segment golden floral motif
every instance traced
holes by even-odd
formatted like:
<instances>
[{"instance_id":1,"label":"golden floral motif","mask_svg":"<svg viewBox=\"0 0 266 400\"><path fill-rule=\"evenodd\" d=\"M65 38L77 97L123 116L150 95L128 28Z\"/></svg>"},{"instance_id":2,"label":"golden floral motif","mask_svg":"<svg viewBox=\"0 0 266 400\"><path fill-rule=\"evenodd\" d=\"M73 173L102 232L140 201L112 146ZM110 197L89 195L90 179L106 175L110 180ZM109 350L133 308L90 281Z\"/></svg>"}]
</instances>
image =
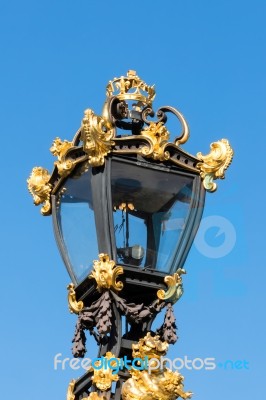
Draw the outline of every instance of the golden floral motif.
<instances>
[{"instance_id":1,"label":"golden floral motif","mask_svg":"<svg viewBox=\"0 0 266 400\"><path fill-rule=\"evenodd\" d=\"M51 203L50 196L52 188L52 185L49 183L50 177L49 171L41 167L34 167L32 171L30 176L27 181L28 185L28 191L32 194L35 206L36 205L44 204L40 212L44 215L49 215L51 211Z\"/></svg>"},{"instance_id":2,"label":"golden floral motif","mask_svg":"<svg viewBox=\"0 0 266 400\"><path fill-rule=\"evenodd\" d=\"M97 285L97 289L100 293L104 289L113 289L119 292L123 287L123 283L120 281L117 282L116 280L119 275L123 274L123 268L120 266L115 266L115 262L111 260L107 254L100 253L99 256L99 260L94 260L93 265L94 271L88 276L91 278L95 278Z\"/></svg>"},{"instance_id":3,"label":"golden floral motif","mask_svg":"<svg viewBox=\"0 0 266 400\"><path fill-rule=\"evenodd\" d=\"M90 369L94 371L92 378L93 385L94 383L98 389L102 391L105 391L111 388L113 382L117 382L119 378L118 375L113 373L114 371L112 367L118 368L117 367L117 360L118 360L115 356L115 355L110 352L107 352L106 355L99 360L94 363L96 367L101 367L96 369L95 370L92 366Z\"/></svg>"},{"instance_id":4,"label":"golden floral motif","mask_svg":"<svg viewBox=\"0 0 266 400\"><path fill-rule=\"evenodd\" d=\"M73 169L75 165L71 159L67 159L66 157L68 152L73 146L72 142L66 141L67 140L62 141L61 139L57 137L53 142L52 146L51 146L50 150L53 155L58 157L58 161L55 161L54 164L57 167L59 175L62 177L65 177L69 175Z\"/></svg>"},{"instance_id":5,"label":"golden floral motif","mask_svg":"<svg viewBox=\"0 0 266 400\"><path fill-rule=\"evenodd\" d=\"M92 392L88 397L81 399L84 400L107 400L106 396L99 396L96 392Z\"/></svg>"},{"instance_id":6,"label":"golden floral motif","mask_svg":"<svg viewBox=\"0 0 266 400\"><path fill-rule=\"evenodd\" d=\"M138 358L142 359L146 356L150 359L159 359L159 358L167 353L169 346L169 344L165 341L161 341L160 336L158 335L152 336L151 332L148 332L144 338L141 338L137 344L132 344L132 355L134 358Z\"/></svg>"},{"instance_id":7,"label":"golden floral motif","mask_svg":"<svg viewBox=\"0 0 266 400\"><path fill-rule=\"evenodd\" d=\"M227 139L222 139L221 141L215 142L210 145L211 150L209 154L203 156L201 152L197 153L197 157L201 160L197 165L197 167L200 171L200 174L203 179L203 184L206 190L213 192L217 189L217 184L212 181L218 178L223 179L225 171L229 166L232 161L234 152L229 143Z\"/></svg>"},{"instance_id":8,"label":"golden floral motif","mask_svg":"<svg viewBox=\"0 0 266 400\"><path fill-rule=\"evenodd\" d=\"M122 388L122 400L175 400L179 397L186 399L191 398L192 394L191 392L184 392L183 387L183 383L184 377L177 371L174 372L160 364L161 357L165 356L169 346L167 342L161 341L159 336L152 336L149 331L144 338L140 339L138 343L131 346L133 350L132 355L135 358L139 358L143 360L147 358L150 366L152 367L151 371L132 369L130 371L131 377L124 384Z\"/></svg>"},{"instance_id":9,"label":"golden floral motif","mask_svg":"<svg viewBox=\"0 0 266 400\"><path fill-rule=\"evenodd\" d=\"M166 290L161 289L157 291L157 296L160 300L167 301L174 303L179 300L183 293L182 274L186 274L186 271L183 269L178 269L176 273L175 273L171 276L167 276L164 278L164 282L165 282L168 288L167 292Z\"/></svg>"},{"instance_id":10,"label":"golden floral motif","mask_svg":"<svg viewBox=\"0 0 266 400\"><path fill-rule=\"evenodd\" d=\"M100 116L95 115L91 109L86 109L84 117L82 121L81 134L81 139L83 142L83 146L84 152L88 154L88 164L94 167L103 165L106 157L111 151L112 147L114 144L113 139L115 131L110 121Z\"/></svg>"},{"instance_id":11,"label":"golden floral motif","mask_svg":"<svg viewBox=\"0 0 266 400\"><path fill-rule=\"evenodd\" d=\"M163 123L164 122L151 122L150 125L145 128L141 133L141 135L147 138L151 141L151 147L145 146L142 150L143 155L147 157L151 157L155 160L163 161L168 160L170 156L169 152L164 150L165 147L168 142L170 136L169 132Z\"/></svg>"},{"instance_id":12,"label":"golden floral motif","mask_svg":"<svg viewBox=\"0 0 266 400\"><path fill-rule=\"evenodd\" d=\"M70 312L73 313L78 314L83 309L84 305L85 304L81 301L77 301L76 298L76 294L74 289L74 285L75 284L71 283L67 286L68 292L68 303Z\"/></svg>"},{"instance_id":13,"label":"golden floral motif","mask_svg":"<svg viewBox=\"0 0 266 400\"><path fill-rule=\"evenodd\" d=\"M76 381L73 378L69 384L67 392L67 396L66 400L75 400L74 390ZM96 393L97 392L91 392L88 397L82 399L85 400L107 400L106 396L101 396Z\"/></svg>"}]
</instances>

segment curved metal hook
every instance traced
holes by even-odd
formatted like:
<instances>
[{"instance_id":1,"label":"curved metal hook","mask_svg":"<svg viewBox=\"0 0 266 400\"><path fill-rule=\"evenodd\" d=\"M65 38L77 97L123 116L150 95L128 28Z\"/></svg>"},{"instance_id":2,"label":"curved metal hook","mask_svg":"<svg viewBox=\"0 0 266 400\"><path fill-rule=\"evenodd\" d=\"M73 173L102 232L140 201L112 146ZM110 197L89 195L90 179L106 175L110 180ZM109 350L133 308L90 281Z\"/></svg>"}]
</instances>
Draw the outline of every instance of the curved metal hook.
<instances>
[{"instance_id":1,"label":"curved metal hook","mask_svg":"<svg viewBox=\"0 0 266 400\"><path fill-rule=\"evenodd\" d=\"M174 140L174 144L178 146L178 145L183 144L188 140L190 134L189 127L184 117L178 110L173 107L169 106L162 106L157 112L157 116L162 115L160 120L166 123L167 117L164 113L170 112L176 116L179 120L181 124L182 130L180 135Z\"/></svg>"},{"instance_id":2,"label":"curved metal hook","mask_svg":"<svg viewBox=\"0 0 266 400\"><path fill-rule=\"evenodd\" d=\"M188 140L189 136L189 128L187 123L184 117L178 110L173 107L169 106L162 106L164 107L160 107L156 113L156 115L158 119L156 122L157 123L161 122L166 123L167 121L167 114L165 113L169 112L173 114L177 117L181 124L182 130L180 135L175 139L174 144L178 146L179 145L184 143ZM150 125L152 121L147 119L148 116L153 117L154 117L155 113L151 107L147 106L142 112L142 118L144 122L148 125Z\"/></svg>"}]
</instances>

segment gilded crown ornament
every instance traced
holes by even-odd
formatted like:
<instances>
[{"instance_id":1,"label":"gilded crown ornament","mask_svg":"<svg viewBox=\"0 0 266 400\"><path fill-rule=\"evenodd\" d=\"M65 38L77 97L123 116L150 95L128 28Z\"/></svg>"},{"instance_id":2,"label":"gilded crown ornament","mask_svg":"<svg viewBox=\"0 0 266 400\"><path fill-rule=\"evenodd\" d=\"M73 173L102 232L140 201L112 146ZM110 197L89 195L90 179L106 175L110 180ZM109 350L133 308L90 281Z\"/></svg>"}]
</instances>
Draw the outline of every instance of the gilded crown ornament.
<instances>
[{"instance_id":1,"label":"gilded crown ornament","mask_svg":"<svg viewBox=\"0 0 266 400\"><path fill-rule=\"evenodd\" d=\"M106 96L109 97L115 96L120 100L135 100L147 105L151 105L154 99L156 94L154 85L152 86L147 85L145 82L138 77L136 71L132 70L129 70L126 77L122 76L119 78L115 78L109 82L106 88Z\"/></svg>"}]
</instances>

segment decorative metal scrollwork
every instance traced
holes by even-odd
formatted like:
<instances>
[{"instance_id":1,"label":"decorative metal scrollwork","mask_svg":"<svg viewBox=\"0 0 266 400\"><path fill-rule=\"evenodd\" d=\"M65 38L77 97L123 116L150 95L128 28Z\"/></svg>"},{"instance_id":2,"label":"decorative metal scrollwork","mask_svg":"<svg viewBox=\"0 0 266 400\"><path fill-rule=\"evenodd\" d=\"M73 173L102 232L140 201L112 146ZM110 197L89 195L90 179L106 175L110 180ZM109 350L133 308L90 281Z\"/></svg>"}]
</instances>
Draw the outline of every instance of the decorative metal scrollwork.
<instances>
[{"instance_id":1,"label":"decorative metal scrollwork","mask_svg":"<svg viewBox=\"0 0 266 400\"><path fill-rule=\"evenodd\" d=\"M75 165L71 159L67 158L68 149L69 151L73 146L72 142L66 141L67 140L62 141L61 139L57 137L53 142L52 146L50 150L53 155L58 157L58 160L53 164L57 167L59 175L62 177L65 177L70 174L73 169Z\"/></svg>"},{"instance_id":2,"label":"decorative metal scrollwork","mask_svg":"<svg viewBox=\"0 0 266 400\"><path fill-rule=\"evenodd\" d=\"M123 268L120 266L116 266L114 261L110 260L109 255L101 253L99 256L99 260L94 260L93 265L94 270L91 273L89 277L95 279L97 284L97 288L100 292L105 289L114 289L115 291L119 291L123 289L123 284L121 281L117 281L117 277L123 273Z\"/></svg>"},{"instance_id":3,"label":"decorative metal scrollwork","mask_svg":"<svg viewBox=\"0 0 266 400\"><path fill-rule=\"evenodd\" d=\"M161 341L160 336L152 336L149 331L146 336L140 339L138 343L132 345L132 356L141 360L147 359L151 368L151 371L135 369L133 367L130 371L131 377L125 382L122 388L122 400L139 400L143 399L148 400L174 400L180 397L183 399L190 399L192 395L192 392L185 392L183 388L183 383L184 377L177 371L174 372L158 362L156 362L166 355L168 348L168 343Z\"/></svg>"},{"instance_id":4,"label":"decorative metal scrollwork","mask_svg":"<svg viewBox=\"0 0 266 400\"><path fill-rule=\"evenodd\" d=\"M163 279L168 287L167 291L162 290L158 290L157 294L158 298L164 301L168 301L172 303L174 303L178 300L179 300L183 293L182 274L186 274L186 271L183 269L178 269L176 273L175 273L171 276L167 276Z\"/></svg>"},{"instance_id":5,"label":"decorative metal scrollwork","mask_svg":"<svg viewBox=\"0 0 266 400\"><path fill-rule=\"evenodd\" d=\"M74 285L75 284L71 283L67 286L68 292L68 303L70 312L73 313L77 314L83 309L84 305L85 304L81 301L77 301L76 298L76 293L74 289Z\"/></svg>"},{"instance_id":6,"label":"decorative metal scrollwork","mask_svg":"<svg viewBox=\"0 0 266 400\"><path fill-rule=\"evenodd\" d=\"M149 146L144 146L142 149L142 155L147 157L151 157L155 160L163 161L168 160L170 156L169 152L165 151L165 146L167 145L168 141L170 135L165 126L162 122L151 122L148 127L147 127L141 132L141 136L142 136L149 141Z\"/></svg>"},{"instance_id":7,"label":"decorative metal scrollwork","mask_svg":"<svg viewBox=\"0 0 266 400\"><path fill-rule=\"evenodd\" d=\"M218 178L223 179L225 171L229 166L232 161L233 157L233 150L230 145L227 139L222 139L221 141L215 142L210 145L211 150L210 153L204 156L200 152L196 155L201 161L197 164L197 168L200 170L200 174L203 179L203 183L206 190L213 192L217 189L217 185L212 181Z\"/></svg>"},{"instance_id":8,"label":"decorative metal scrollwork","mask_svg":"<svg viewBox=\"0 0 266 400\"><path fill-rule=\"evenodd\" d=\"M167 121L167 112L171 113L176 116L180 123L182 129L180 134L174 141L174 143L177 147L181 144L183 144L188 140L189 136L189 128L187 123L184 117L178 110L173 107L169 106L164 106L159 108L156 114L158 121L156 121L156 123L161 123L161 125L165 124ZM149 116L153 117L155 115L153 109L150 107L146 107L142 112L142 118L145 123L149 125L149 124L154 123L154 121L149 121L147 117ZM170 137L170 133L168 138L169 139Z\"/></svg>"},{"instance_id":9,"label":"decorative metal scrollwork","mask_svg":"<svg viewBox=\"0 0 266 400\"><path fill-rule=\"evenodd\" d=\"M49 182L51 177L48 171L41 167L34 167L32 171L30 176L27 181L28 185L28 191L32 194L35 205L43 204L40 212L44 215L49 215L51 211L51 204L50 195L52 190L52 186Z\"/></svg>"},{"instance_id":10,"label":"decorative metal scrollwork","mask_svg":"<svg viewBox=\"0 0 266 400\"><path fill-rule=\"evenodd\" d=\"M82 122L81 135L81 139L83 142L83 146L84 152L88 154L88 161L89 165L96 167L104 164L104 160L107 155L111 150L114 143L112 140L114 136L115 131L110 121L102 117L96 115L91 109L85 110L85 115Z\"/></svg>"},{"instance_id":11,"label":"decorative metal scrollwork","mask_svg":"<svg viewBox=\"0 0 266 400\"><path fill-rule=\"evenodd\" d=\"M50 193L56 193L62 182L72 172L77 164L83 165L83 171L90 167L100 167L104 165L106 157L110 154L137 154L148 159L152 158L155 162L170 163L201 176L206 190L213 192L217 186L212 180L224 177L224 172L232 162L233 152L228 141L224 139L212 144L210 154L206 155L198 153L196 157L183 151L180 147L189 139L189 127L183 115L172 106L164 106L158 109L156 116L157 120L152 119L155 115L152 107L152 103L155 97L155 87L148 85L138 77L135 71L131 70L126 75L108 82L106 93L106 99L103 110L102 115L96 115L92 109L86 109L80 128L75 135L72 142L55 139L51 148L52 153L59 158L55 163L55 170L51 176L41 167L34 169L28 181L28 186L36 204L44 203L41 211L43 215L49 215L51 212ZM170 133L167 128L167 122L168 114L173 114L181 126L181 133L170 143ZM121 135L117 132L117 128L126 131L131 131L131 134Z\"/></svg>"},{"instance_id":12,"label":"decorative metal scrollwork","mask_svg":"<svg viewBox=\"0 0 266 400\"><path fill-rule=\"evenodd\" d=\"M119 378L117 373L116 375L111 367L117 367L117 365L115 355L110 352L107 352L104 357L101 358L101 360L97 360L94 364L95 368L91 367L93 371L92 381L98 389L102 391L106 391L111 388L113 382L117 382Z\"/></svg>"}]
</instances>

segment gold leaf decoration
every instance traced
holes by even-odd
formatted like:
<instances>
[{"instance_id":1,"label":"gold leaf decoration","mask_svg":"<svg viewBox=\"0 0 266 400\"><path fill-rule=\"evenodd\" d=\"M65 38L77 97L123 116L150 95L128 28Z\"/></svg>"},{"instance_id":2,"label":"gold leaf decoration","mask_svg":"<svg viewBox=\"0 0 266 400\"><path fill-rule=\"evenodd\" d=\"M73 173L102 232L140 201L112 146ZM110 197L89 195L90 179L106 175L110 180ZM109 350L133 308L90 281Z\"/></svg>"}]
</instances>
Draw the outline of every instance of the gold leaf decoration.
<instances>
[{"instance_id":1,"label":"gold leaf decoration","mask_svg":"<svg viewBox=\"0 0 266 400\"><path fill-rule=\"evenodd\" d=\"M75 284L71 283L67 286L68 292L68 303L70 312L73 313L77 314L81 311L83 310L84 304L82 301L78 301L78 303L76 299L76 294L74 289L74 285Z\"/></svg>"},{"instance_id":2,"label":"gold leaf decoration","mask_svg":"<svg viewBox=\"0 0 266 400\"><path fill-rule=\"evenodd\" d=\"M75 400L74 389L76 381L73 378L69 384L67 392L67 400Z\"/></svg>"},{"instance_id":3,"label":"gold leaf decoration","mask_svg":"<svg viewBox=\"0 0 266 400\"><path fill-rule=\"evenodd\" d=\"M54 165L57 167L59 175L62 177L65 177L69 175L73 169L75 165L72 160L66 158L66 157L68 150L72 148L73 146L72 142L67 141L63 141L59 138L57 137L53 142L52 146L50 150L53 155L58 157L58 161L55 161Z\"/></svg>"},{"instance_id":4,"label":"gold leaf decoration","mask_svg":"<svg viewBox=\"0 0 266 400\"><path fill-rule=\"evenodd\" d=\"M106 355L99 360L94 362L94 365L98 368L96 369L95 369L91 366L91 370L95 371L92 377L92 381L100 391L105 391L111 388L113 382L115 382L119 380L118 374L114 374L113 368L110 367L118 368L117 367L117 360L118 360L115 356L115 355L110 352L107 352ZM110 360L113 359L115 360Z\"/></svg>"},{"instance_id":5,"label":"gold leaf decoration","mask_svg":"<svg viewBox=\"0 0 266 400\"><path fill-rule=\"evenodd\" d=\"M157 296L160 300L167 301L174 303L179 300L183 293L182 274L186 274L186 271L183 269L178 269L176 273L175 273L171 276L167 276L164 278L164 282L165 282L168 288L167 292L166 290L161 289L157 291Z\"/></svg>"},{"instance_id":6,"label":"gold leaf decoration","mask_svg":"<svg viewBox=\"0 0 266 400\"><path fill-rule=\"evenodd\" d=\"M169 344L165 341L161 341L160 336L158 335L152 336L151 332L148 332L144 338L141 338L137 344L132 344L132 356L135 358L145 359L145 355L146 356L150 359L156 358L157 359L166 354L168 350L169 346Z\"/></svg>"},{"instance_id":7,"label":"gold leaf decoration","mask_svg":"<svg viewBox=\"0 0 266 400\"><path fill-rule=\"evenodd\" d=\"M192 392L185 392L183 389L183 383L184 377L177 371L173 372L158 361L167 353L168 347L168 343L160 340L160 336L152 336L149 331L144 338L140 339L138 343L132 345L132 356L141 360L148 360L148 364L151 370L143 369L142 370L133 368L129 371L132 377L126 380L122 388L122 400L175 400L180 397L184 399L188 399L192 397Z\"/></svg>"},{"instance_id":8,"label":"gold leaf decoration","mask_svg":"<svg viewBox=\"0 0 266 400\"><path fill-rule=\"evenodd\" d=\"M207 191L214 192L217 188L217 184L212 181L218 178L223 179L225 171L229 166L233 158L234 153L227 139L221 139L220 141L212 143L210 146L211 150L209 154L203 156L201 152L197 153L197 157L201 160L197 165L197 167L200 171L200 174L203 179L203 185Z\"/></svg>"},{"instance_id":9,"label":"gold leaf decoration","mask_svg":"<svg viewBox=\"0 0 266 400\"><path fill-rule=\"evenodd\" d=\"M106 155L111 152L112 147L115 143L111 140L114 137L115 131L110 121L100 116L95 115L91 109L86 109L84 117L82 121L81 134L81 140L84 142L83 146L84 152L88 154L89 158L88 160L88 164L94 167L103 165Z\"/></svg>"},{"instance_id":10,"label":"gold leaf decoration","mask_svg":"<svg viewBox=\"0 0 266 400\"><path fill-rule=\"evenodd\" d=\"M88 397L81 399L84 400L107 400L106 396L99 396L96 392L92 392Z\"/></svg>"},{"instance_id":11,"label":"gold leaf decoration","mask_svg":"<svg viewBox=\"0 0 266 400\"><path fill-rule=\"evenodd\" d=\"M141 132L141 136L148 138L151 142L151 147L145 146L142 150L143 155L147 157L151 157L155 160L164 161L170 159L170 153L164 150L165 146L168 142L170 135L169 131L166 128L163 122L151 122L149 126L148 126Z\"/></svg>"},{"instance_id":12,"label":"gold leaf decoration","mask_svg":"<svg viewBox=\"0 0 266 400\"><path fill-rule=\"evenodd\" d=\"M151 105L151 104L155 97L155 89L154 85L152 86L147 85L145 82L138 77L136 71L132 70L129 70L126 77L122 76L119 78L115 78L109 82L106 88L106 93L107 97L116 96L120 100L132 100L139 101L144 104Z\"/></svg>"},{"instance_id":13,"label":"gold leaf decoration","mask_svg":"<svg viewBox=\"0 0 266 400\"><path fill-rule=\"evenodd\" d=\"M49 171L41 167L34 167L32 171L30 176L27 181L29 192L33 195L34 204L37 205L43 204L43 207L41 209L41 213L44 215L49 215L51 212L51 203L50 196L52 188L52 185L49 183L50 177Z\"/></svg>"},{"instance_id":14,"label":"gold leaf decoration","mask_svg":"<svg viewBox=\"0 0 266 400\"><path fill-rule=\"evenodd\" d=\"M115 262L111 260L107 254L100 253L99 256L99 260L94 260L93 265L94 271L93 269L92 273L88 276L95 279L97 284L97 289L100 293L104 289L113 289L116 291L120 291L123 287L123 283L120 281L117 282L116 280L119 275L123 274L123 268L120 266L115 266Z\"/></svg>"}]
</instances>

